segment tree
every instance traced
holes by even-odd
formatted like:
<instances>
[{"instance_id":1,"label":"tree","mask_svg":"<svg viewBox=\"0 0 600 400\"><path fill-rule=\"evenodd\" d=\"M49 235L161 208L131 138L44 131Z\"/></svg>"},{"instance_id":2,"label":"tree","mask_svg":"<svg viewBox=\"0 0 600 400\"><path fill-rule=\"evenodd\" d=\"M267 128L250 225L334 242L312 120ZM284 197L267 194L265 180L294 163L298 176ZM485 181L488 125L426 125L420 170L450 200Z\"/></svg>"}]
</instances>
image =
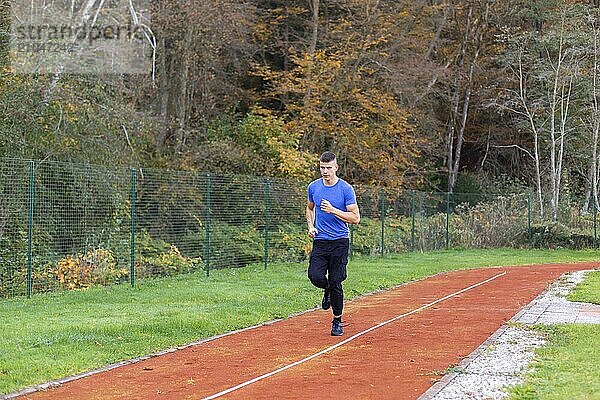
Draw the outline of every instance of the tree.
<instances>
[{"instance_id":1,"label":"tree","mask_svg":"<svg viewBox=\"0 0 600 400\"><path fill-rule=\"evenodd\" d=\"M157 147L161 153L172 150L179 155L195 143L195 132L206 127L210 120L224 114L249 110L249 94L243 87L243 80L253 53L251 23L254 14L252 5L247 1L220 0L208 2L161 0L153 3L153 20L158 45L156 82L146 81L143 89L146 95L146 101L153 105L161 125L156 134Z\"/></svg>"},{"instance_id":2,"label":"tree","mask_svg":"<svg viewBox=\"0 0 600 400\"><path fill-rule=\"evenodd\" d=\"M435 63L429 58L435 50L437 38L432 30L438 15L431 10L436 7L408 2L357 1L301 2L292 1L277 6L264 14L274 23L267 24L273 29L268 37L279 36L288 49L283 59L270 56L273 47L269 47L256 73L265 83L262 104L280 113L288 123L288 130L302 132L301 149L315 153L327 148L338 151L346 174L359 181L399 187L419 184L417 162L422 148L426 148L437 137L436 132L429 130L432 111L422 112L419 105L432 103L423 92L431 90L431 70L426 69Z\"/></svg>"},{"instance_id":3,"label":"tree","mask_svg":"<svg viewBox=\"0 0 600 400\"><path fill-rule=\"evenodd\" d=\"M589 134L582 147L585 155L585 149L588 148L588 155L587 170L584 174L586 183L585 198L583 209L585 213L591 208L593 213L599 209L599 192L600 173L599 166L600 156L598 151L600 131L600 106L599 102L600 90L599 83L600 67L600 48L599 44L600 36L600 18L598 6L598 2L594 2L595 7L588 10L587 21L592 33L589 46L587 46L586 55L585 59L593 60L590 66L585 68L591 76L588 77L586 86L589 100L585 103L582 120L584 127L586 127Z\"/></svg>"},{"instance_id":4,"label":"tree","mask_svg":"<svg viewBox=\"0 0 600 400\"><path fill-rule=\"evenodd\" d=\"M579 6L559 4L556 12L552 9L546 9L533 31L516 32L505 35L508 42L505 63L514 78L515 86L506 90L507 100L503 105L521 119L528 128L533 137L533 157L535 162L537 195L540 206L540 216L544 217L544 199L549 199L553 220L557 219L568 148L579 131L577 124L577 113L580 107L577 103L580 99L575 88L580 82L582 56L581 49L582 39L579 15L582 10ZM543 196L547 189L549 195Z\"/></svg>"},{"instance_id":5,"label":"tree","mask_svg":"<svg viewBox=\"0 0 600 400\"><path fill-rule=\"evenodd\" d=\"M448 126L447 148L448 192L452 193L459 174L461 157L470 104L474 81L474 75L479 59L480 54L484 45L483 40L489 22L490 2L486 1L480 4L468 3L463 22L459 11L461 7L453 7L453 12L456 16L457 26L465 26L464 32L462 33L458 53L456 57L454 72L455 77L452 87L452 97L450 115Z\"/></svg>"}]
</instances>

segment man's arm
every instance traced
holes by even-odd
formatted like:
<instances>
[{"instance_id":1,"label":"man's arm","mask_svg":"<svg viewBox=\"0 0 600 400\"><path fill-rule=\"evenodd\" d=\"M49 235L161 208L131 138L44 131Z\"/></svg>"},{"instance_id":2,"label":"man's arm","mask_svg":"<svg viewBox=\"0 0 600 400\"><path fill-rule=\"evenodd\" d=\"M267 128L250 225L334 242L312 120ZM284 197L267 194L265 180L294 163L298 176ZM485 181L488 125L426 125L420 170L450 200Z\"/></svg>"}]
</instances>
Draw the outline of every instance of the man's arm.
<instances>
[{"instance_id":1,"label":"man's arm","mask_svg":"<svg viewBox=\"0 0 600 400\"><path fill-rule=\"evenodd\" d=\"M357 204L353 204L346 207L348 211L343 211L336 208L332 206L330 202L326 200L322 200L320 207L322 211L332 214L346 223L357 224L360 222L360 214L359 209Z\"/></svg>"},{"instance_id":2,"label":"man's arm","mask_svg":"<svg viewBox=\"0 0 600 400\"><path fill-rule=\"evenodd\" d=\"M308 226L308 234L310 237L314 237L318 232L314 225L315 219L315 205L312 201L307 201L306 212L305 212L307 224Z\"/></svg>"}]
</instances>

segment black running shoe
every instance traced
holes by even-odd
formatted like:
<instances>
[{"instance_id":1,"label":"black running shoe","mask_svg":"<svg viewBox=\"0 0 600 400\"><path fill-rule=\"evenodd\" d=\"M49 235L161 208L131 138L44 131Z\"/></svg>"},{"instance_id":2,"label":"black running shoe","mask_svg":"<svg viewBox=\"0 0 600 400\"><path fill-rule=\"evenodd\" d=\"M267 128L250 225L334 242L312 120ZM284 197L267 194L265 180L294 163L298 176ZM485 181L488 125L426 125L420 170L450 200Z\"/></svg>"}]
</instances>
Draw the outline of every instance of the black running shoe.
<instances>
[{"instance_id":1,"label":"black running shoe","mask_svg":"<svg viewBox=\"0 0 600 400\"><path fill-rule=\"evenodd\" d=\"M330 292L329 289L325 289L324 292L322 302L322 309L325 310L329 309L331 306L330 296Z\"/></svg>"},{"instance_id":2,"label":"black running shoe","mask_svg":"<svg viewBox=\"0 0 600 400\"><path fill-rule=\"evenodd\" d=\"M342 336L343 334L343 330L341 320L339 320L333 319L332 324L331 335L334 336Z\"/></svg>"}]
</instances>

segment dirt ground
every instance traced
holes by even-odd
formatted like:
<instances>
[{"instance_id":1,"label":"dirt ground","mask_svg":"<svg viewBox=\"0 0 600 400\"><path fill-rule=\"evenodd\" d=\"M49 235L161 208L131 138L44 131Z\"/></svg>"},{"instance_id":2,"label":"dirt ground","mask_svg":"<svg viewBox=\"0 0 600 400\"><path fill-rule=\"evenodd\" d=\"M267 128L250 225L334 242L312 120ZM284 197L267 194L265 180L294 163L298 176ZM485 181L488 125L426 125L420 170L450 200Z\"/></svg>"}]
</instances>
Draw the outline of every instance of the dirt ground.
<instances>
[{"instance_id":1,"label":"dirt ground","mask_svg":"<svg viewBox=\"0 0 600 400\"><path fill-rule=\"evenodd\" d=\"M358 334L354 339L321 355L218 397L226 399L416 399L448 370L469 354L563 273L576 270L598 268L600 263L578 263L478 269L445 273L379 293L362 297L346 303L344 312L345 332L343 337L330 337L331 311L318 310L237 333L173 352L69 382L57 388L24 396L28 399L203 399L309 357ZM365 330L503 273L506 274L361 335Z\"/></svg>"}]
</instances>

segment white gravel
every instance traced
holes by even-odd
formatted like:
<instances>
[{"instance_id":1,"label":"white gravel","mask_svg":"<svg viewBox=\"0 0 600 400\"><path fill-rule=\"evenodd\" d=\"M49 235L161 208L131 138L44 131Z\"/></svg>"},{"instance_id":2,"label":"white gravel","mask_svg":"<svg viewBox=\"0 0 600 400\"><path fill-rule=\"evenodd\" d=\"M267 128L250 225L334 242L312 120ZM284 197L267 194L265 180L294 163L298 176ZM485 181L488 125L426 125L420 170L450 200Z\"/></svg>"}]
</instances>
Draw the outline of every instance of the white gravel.
<instances>
[{"instance_id":1,"label":"white gravel","mask_svg":"<svg viewBox=\"0 0 600 400\"><path fill-rule=\"evenodd\" d=\"M518 313L508 324L503 326L456 367L451 369L444 377L419 398L419 400L498 400L508 397L505 387L521 383L523 374L527 372L534 357L534 350L546 344L543 337L535 331L528 329L529 324L583 323L600 324L600 305L570 302L564 298L577 283L581 282L588 271L579 271L574 273L564 275L555 282L544 292Z\"/></svg>"}]
</instances>

